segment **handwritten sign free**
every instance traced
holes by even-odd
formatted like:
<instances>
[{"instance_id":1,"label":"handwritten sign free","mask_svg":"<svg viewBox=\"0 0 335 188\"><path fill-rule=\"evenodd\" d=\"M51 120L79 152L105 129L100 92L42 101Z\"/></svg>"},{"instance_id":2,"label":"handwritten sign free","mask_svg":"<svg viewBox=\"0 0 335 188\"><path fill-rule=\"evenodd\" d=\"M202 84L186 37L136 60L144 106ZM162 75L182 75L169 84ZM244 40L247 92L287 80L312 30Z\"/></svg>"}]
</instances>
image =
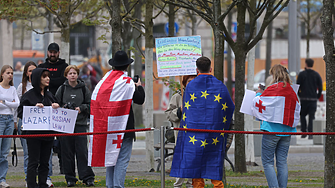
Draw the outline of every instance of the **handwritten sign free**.
<instances>
[{"instance_id":1,"label":"handwritten sign free","mask_svg":"<svg viewBox=\"0 0 335 188\"><path fill-rule=\"evenodd\" d=\"M202 56L201 47L201 36L186 36L184 37L155 38L156 51L157 65L158 76L161 77L171 76L186 75L196 75L196 60Z\"/></svg>"},{"instance_id":2,"label":"handwritten sign free","mask_svg":"<svg viewBox=\"0 0 335 188\"><path fill-rule=\"evenodd\" d=\"M41 108L34 106L24 106L23 109L23 117L22 122L23 126L23 130L50 130L60 132L69 133L73 133L78 113L78 111L74 110L67 109L61 108L54 109L50 106L47 106L43 108Z\"/></svg>"}]
</instances>

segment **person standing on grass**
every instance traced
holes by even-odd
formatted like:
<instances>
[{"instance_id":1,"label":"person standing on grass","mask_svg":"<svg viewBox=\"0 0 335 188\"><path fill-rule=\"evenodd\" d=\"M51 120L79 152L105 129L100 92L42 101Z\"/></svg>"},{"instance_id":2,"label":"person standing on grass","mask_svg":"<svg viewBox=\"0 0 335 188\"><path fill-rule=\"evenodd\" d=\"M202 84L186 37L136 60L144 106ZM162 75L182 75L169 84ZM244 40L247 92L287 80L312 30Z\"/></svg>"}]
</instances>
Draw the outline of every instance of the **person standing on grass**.
<instances>
[{"instance_id":1,"label":"person standing on grass","mask_svg":"<svg viewBox=\"0 0 335 188\"><path fill-rule=\"evenodd\" d=\"M59 105L65 108L73 108L78 111L78 114L74 130L74 133L86 133L88 127L87 122L87 118L90 111L91 91L86 87L84 81L78 80L79 70L76 65L69 65L65 70L64 75L67 79L62 86L59 87L56 93L56 97L59 102ZM88 155L87 146L87 138L86 134L81 136L60 137L61 142L62 154L63 169L68 188L75 186L77 181L75 170L75 161L77 161L77 168L80 181L81 180L88 186L94 186L94 179L95 175L90 166L87 166L88 162L87 155Z\"/></svg>"},{"instance_id":2,"label":"person standing on grass","mask_svg":"<svg viewBox=\"0 0 335 188\"><path fill-rule=\"evenodd\" d=\"M36 188L37 186L40 188L46 188L50 186L47 184L47 180L49 169L49 161L53 144L53 137L30 137L26 138L28 150L28 157L27 182L28 188ZM52 106L54 109L59 107L57 100L53 94L48 90L50 79L50 73L47 69L41 68L37 68L33 70L31 78L33 88L23 94L18 109L18 117L22 119L24 106L35 106L39 108L43 108L45 106ZM24 130L22 134L26 135L45 134L54 134L57 132L46 130ZM38 185L36 182L36 177L38 174Z\"/></svg>"},{"instance_id":3,"label":"person standing on grass","mask_svg":"<svg viewBox=\"0 0 335 188\"><path fill-rule=\"evenodd\" d=\"M47 58L44 63L43 63L37 66L40 68L46 68L49 70L50 74L50 82L49 91L54 95L55 95L58 88L65 82L66 78L64 77L64 73L65 69L68 65L64 59L59 58L60 54L59 45L56 43L50 43L48 47L47 56ZM47 184L48 182L49 187L53 187L53 184L51 180L51 176L53 175L52 166L53 166L52 161L52 155L53 151L52 150L49 162L49 170L48 179ZM63 169L61 153L61 144L57 144L58 148L57 155L58 153L59 164L60 170L60 174L63 174ZM56 142L60 143L57 137Z\"/></svg>"},{"instance_id":4,"label":"person standing on grass","mask_svg":"<svg viewBox=\"0 0 335 188\"><path fill-rule=\"evenodd\" d=\"M188 83L184 93L182 114L180 127L195 129L222 130L228 130L230 125L235 106L225 85L219 80L210 74L211 70L211 60L206 57L201 57L196 60L196 64L198 76ZM170 176L184 178L192 178L192 183L194 188L203 188L205 185L204 179L210 179L215 188L224 188L222 180L223 174L223 167L225 155L225 143L227 138L227 134L219 133L212 133L179 131L172 164Z\"/></svg>"},{"instance_id":5,"label":"person standing on grass","mask_svg":"<svg viewBox=\"0 0 335 188\"><path fill-rule=\"evenodd\" d=\"M113 70L109 71L96 86L92 94L91 101L90 132L126 130L134 129L134 116L132 108L133 103L141 105L145 102L145 94L139 78L136 83L128 76L126 71L129 65L133 62L124 51L118 51L108 63L113 66ZM106 167L106 184L107 188L123 188L125 180L127 168L130 160L133 142L135 138L135 132L129 132L127 133L92 135L90 136L89 155L88 153L89 166L102 167Z\"/></svg>"},{"instance_id":6,"label":"person standing on grass","mask_svg":"<svg viewBox=\"0 0 335 188\"><path fill-rule=\"evenodd\" d=\"M182 112L182 97L181 92L179 89L171 98L169 103L168 108L165 112L166 117L173 125L173 127L178 128L180 127L181 116ZM188 83L196 77L196 75L187 75L182 77L182 85L185 89ZM175 188L181 188L185 178L178 178L177 176L175 184L174 185ZM187 188L192 188L192 181L191 179L187 179L185 184ZM178 131L174 131L175 135L175 143L177 143L177 139Z\"/></svg>"},{"instance_id":7,"label":"person standing on grass","mask_svg":"<svg viewBox=\"0 0 335 188\"><path fill-rule=\"evenodd\" d=\"M0 89L0 135L13 135L14 127L14 119L13 117L14 113L13 108L15 111L19 104L19 99L15 88L13 85L13 69L10 65L5 65L1 68ZM1 150L0 157L0 187L6 188L11 186L6 183L6 177L8 169L8 162L7 157L9 153L11 144L12 138L0 138L0 152Z\"/></svg>"},{"instance_id":8,"label":"person standing on grass","mask_svg":"<svg viewBox=\"0 0 335 188\"><path fill-rule=\"evenodd\" d=\"M19 85L17 89L17 94L19 98L20 100L22 96L22 95L34 87L32 86L31 81L31 75L33 70L37 67L35 63L32 61L30 61L25 64L24 69L22 76L22 81ZM26 140L25 138L20 138L21 144L23 150L24 156L24 171L26 176L27 176L28 160L28 152ZM22 123L22 119L20 118L18 118L18 125L15 126L15 129L17 129L19 135L23 134L22 133L21 129Z\"/></svg>"}]
</instances>

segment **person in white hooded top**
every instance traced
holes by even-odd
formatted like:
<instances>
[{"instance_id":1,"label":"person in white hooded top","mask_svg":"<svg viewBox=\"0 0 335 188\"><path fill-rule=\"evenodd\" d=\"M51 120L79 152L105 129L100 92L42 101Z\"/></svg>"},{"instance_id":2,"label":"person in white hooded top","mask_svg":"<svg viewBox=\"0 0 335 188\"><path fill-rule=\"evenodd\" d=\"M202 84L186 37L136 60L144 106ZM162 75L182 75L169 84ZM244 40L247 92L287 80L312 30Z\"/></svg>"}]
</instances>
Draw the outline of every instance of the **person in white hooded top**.
<instances>
[{"instance_id":1,"label":"person in white hooded top","mask_svg":"<svg viewBox=\"0 0 335 188\"><path fill-rule=\"evenodd\" d=\"M19 99L15 88L13 85L13 68L8 65L4 65L1 70L0 87L0 135L12 135L14 128L14 120L13 115L14 113L13 108L15 111L19 104ZM9 153L11 144L11 138L0 138L0 152L1 150L0 157L0 186L4 188L10 186L6 182L6 176L8 169L8 162L7 157Z\"/></svg>"}]
</instances>

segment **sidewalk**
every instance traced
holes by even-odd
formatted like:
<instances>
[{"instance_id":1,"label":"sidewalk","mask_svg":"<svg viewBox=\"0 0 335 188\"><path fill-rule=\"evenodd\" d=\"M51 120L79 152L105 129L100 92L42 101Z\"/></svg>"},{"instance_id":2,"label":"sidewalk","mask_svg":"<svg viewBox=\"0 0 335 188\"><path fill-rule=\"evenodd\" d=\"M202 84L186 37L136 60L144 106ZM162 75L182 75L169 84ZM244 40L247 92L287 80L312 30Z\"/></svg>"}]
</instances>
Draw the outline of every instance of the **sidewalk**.
<instances>
[{"instance_id":1,"label":"sidewalk","mask_svg":"<svg viewBox=\"0 0 335 188\"><path fill-rule=\"evenodd\" d=\"M314 145L313 143L313 139L303 138L301 138L301 135L293 135L291 139L293 140L295 139L296 140L296 144L291 145L289 151L289 153L323 153L324 151L324 146L322 145ZM145 155L146 146L145 141L146 140L137 140L133 145L133 150L132 154L139 155ZM234 143L234 140L228 152L228 154L234 154L235 141ZM143 137L145 136L145 132L140 132L136 133L137 137ZM257 147L261 147L260 145ZM261 144L261 143L262 142L258 143Z\"/></svg>"}]
</instances>

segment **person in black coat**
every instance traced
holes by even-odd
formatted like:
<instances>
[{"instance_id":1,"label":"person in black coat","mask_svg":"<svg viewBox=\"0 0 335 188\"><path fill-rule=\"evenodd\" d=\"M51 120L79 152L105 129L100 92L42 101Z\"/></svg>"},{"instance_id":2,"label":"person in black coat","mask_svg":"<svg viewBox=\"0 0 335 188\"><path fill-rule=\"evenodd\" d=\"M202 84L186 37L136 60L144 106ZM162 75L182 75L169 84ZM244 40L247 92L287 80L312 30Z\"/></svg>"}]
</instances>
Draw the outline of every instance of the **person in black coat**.
<instances>
[{"instance_id":1,"label":"person in black coat","mask_svg":"<svg viewBox=\"0 0 335 188\"><path fill-rule=\"evenodd\" d=\"M306 128L307 132L313 132L313 121L315 118L315 114L317 107L317 102L318 100L321 96L323 88L322 87L322 80L319 74L315 71L312 68L314 64L314 60L307 58L305 61L305 70L299 73L297 80L297 84L299 84L300 85L298 95L300 99L301 109L300 113L301 129L302 132L306 132ZM308 125L308 130L307 127L306 116L308 115L309 116ZM314 135L309 135L308 139L312 139ZM304 138L308 135L302 135L301 138Z\"/></svg>"},{"instance_id":2,"label":"person in black coat","mask_svg":"<svg viewBox=\"0 0 335 188\"><path fill-rule=\"evenodd\" d=\"M135 138L135 132L129 132L124 134L123 140L116 164L115 166L110 166L106 167L106 184L107 188L124 187L124 183L126 174L127 167L130 160L133 141ZM122 71L126 74L127 67L134 61L128 57L125 51L118 51L109 62L110 65L113 66L114 71ZM138 81L134 81L135 83L135 89L132 100L133 103L141 105L144 103L145 97L145 93L139 78ZM126 130L130 130L135 128L134 125L134 114L131 106L127 123Z\"/></svg>"},{"instance_id":3,"label":"person in black coat","mask_svg":"<svg viewBox=\"0 0 335 188\"><path fill-rule=\"evenodd\" d=\"M27 142L28 150L28 155L27 184L28 188L33 188L37 187L42 188L48 188L47 182L46 184L49 168L49 164L48 164L53 144L53 137L36 137L34 138L26 138ZM22 120L23 110L23 106L36 106L42 108L45 106L51 106L54 108L58 108L59 106L55 97L48 89L49 84L50 80L50 73L48 69L40 68L35 68L32 73L31 78L33 89L29 90L22 96L18 110L18 115ZM31 135L40 134L54 134L54 131L42 130L24 130L22 134L33 134ZM36 181L36 176L37 174L36 169L38 169L38 186Z\"/></svg>"}]
</instances>

